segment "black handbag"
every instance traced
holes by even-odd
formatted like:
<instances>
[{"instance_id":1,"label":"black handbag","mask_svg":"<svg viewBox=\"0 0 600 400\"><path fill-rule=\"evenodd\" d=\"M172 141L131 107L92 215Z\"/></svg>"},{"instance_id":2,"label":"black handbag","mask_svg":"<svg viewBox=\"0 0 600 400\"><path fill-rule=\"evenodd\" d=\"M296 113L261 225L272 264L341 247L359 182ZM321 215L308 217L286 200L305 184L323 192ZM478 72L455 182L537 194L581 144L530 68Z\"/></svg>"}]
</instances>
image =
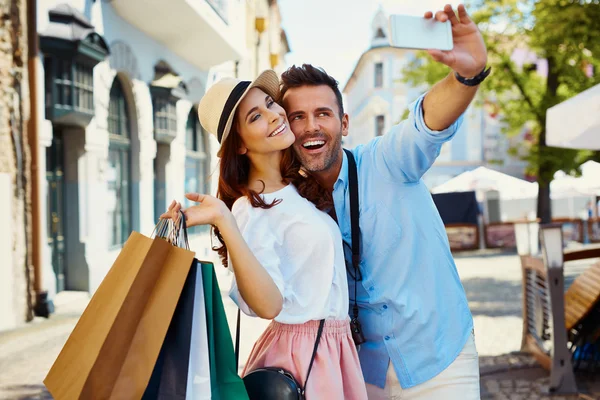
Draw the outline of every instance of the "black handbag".
<instances>
[{"instance_id":1,"label":"black handbag","mask_svg":"<svg viewBox=\"0 0 600 400\"><path fill-rule=\"evenodd\" d=\"M308 380L318 348L324 325L325 320L321 320L319 326L304 386L300 385L289 371L275 366L256 369L247 374L243 379L244 384L250 400L304 400L306 384ZM239 362L240 320L240 310L238 310L237 320L235 352L236 356L236 370Z\"/></svg>"}]
</instances>

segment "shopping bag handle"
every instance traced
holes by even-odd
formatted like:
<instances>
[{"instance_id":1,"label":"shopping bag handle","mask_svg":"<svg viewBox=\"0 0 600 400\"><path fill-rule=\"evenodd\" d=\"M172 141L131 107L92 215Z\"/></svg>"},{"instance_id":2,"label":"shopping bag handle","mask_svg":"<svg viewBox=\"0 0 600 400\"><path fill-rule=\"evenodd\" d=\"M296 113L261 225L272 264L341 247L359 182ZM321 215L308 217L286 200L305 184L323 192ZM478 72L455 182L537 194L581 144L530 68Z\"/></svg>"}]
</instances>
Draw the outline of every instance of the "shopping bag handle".
<instances>
[{"instance_id":1,"label":"shopping bag handle","mask_svg":"<svg viewBox=\"0 0 600 400\"><path fill-rule=\"evenodd\" d=\"M179 241L177 244L178 247L180 247L184 248L188 250L190 249L189 244L187 229L186 217L184 213L180 209L179 214L180 212L179 224L176 229L177 233L176 237L177 237ZM181 236L181 230L183 233L183 239Z\"/></svg>"},{"instance_id":2,"label":"shopping bag handle","mask_svg":"<svg viewBox=\"0 0 600 400\"><path fill-rule=\"evenodd\" d=\"M174 226L173 221L170 219L166 219L160 218L159 221L154 228L152 233L150 236L151 238L158 237L165 239L167 239L170 233Z\"/></svg>"},{"instance_id":3,"label":"shopping bag handle","mask_svg":"<svg viewBox=\"0 0 600 400\"><path fill-rule=\"evenodd\" d=\"M180 217L176 223L171 219L159 219L159 221L152 232L151 237L158 237L166 240L173 245L179 247L189 250L190 249L185 215L180 209Z\"/></svg>"}]
</instances>

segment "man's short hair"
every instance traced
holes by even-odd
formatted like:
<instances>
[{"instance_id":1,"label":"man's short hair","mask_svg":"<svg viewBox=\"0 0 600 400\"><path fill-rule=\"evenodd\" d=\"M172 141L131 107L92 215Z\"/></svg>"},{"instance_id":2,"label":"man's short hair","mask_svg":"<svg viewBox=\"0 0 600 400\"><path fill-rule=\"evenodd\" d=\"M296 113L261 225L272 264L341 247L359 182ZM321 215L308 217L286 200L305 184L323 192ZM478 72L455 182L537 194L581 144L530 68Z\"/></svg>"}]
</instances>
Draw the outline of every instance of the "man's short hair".
<instances>
[{"instance_id":1,"label":"man's short hair","mask_svg":"<svg viewBox=\"0 0 600 400\"><path fill-rule=\"evenodd\" d=\"M294 65L287 69L281 76L281 99L288 89L306 86L316 86L325 85L331 88L336 97L338 105L340 120L344 114L342 95L339 89L339 82L326 73L324 69L308 64L304 64L299 67Z\"/></svg>"}]
</instances>

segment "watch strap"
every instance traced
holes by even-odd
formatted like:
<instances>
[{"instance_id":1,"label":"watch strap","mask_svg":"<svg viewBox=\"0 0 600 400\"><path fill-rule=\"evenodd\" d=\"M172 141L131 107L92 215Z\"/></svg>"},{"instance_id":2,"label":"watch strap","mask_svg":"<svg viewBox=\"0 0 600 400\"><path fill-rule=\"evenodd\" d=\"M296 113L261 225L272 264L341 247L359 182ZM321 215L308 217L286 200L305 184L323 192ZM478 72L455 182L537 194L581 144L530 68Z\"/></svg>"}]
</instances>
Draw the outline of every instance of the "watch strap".
<instances>
[{"instance_id":1,"label":"watch strap","mask_svg":"<svg viewBox=\"0 0 600 400\"><path fill-rule=\"evenodd\" d=\"M455 76L458 81L463 84L467 86L476 86L478 85L488 77L491 72L491 67L484 67L484 68L479 74L475 76L470 78L466 78L455 72Z\"/></svg>"}]
</instances>

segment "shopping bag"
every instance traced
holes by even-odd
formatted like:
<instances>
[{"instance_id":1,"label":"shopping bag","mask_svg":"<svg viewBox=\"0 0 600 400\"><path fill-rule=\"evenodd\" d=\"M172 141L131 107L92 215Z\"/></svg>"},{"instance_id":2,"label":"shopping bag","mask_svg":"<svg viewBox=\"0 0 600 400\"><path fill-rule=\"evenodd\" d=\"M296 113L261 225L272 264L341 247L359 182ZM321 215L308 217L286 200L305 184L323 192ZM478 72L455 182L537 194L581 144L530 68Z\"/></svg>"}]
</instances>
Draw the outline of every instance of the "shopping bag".
<instances>
[{"instance_id":1,"label":"shopping bag","mask_svg":"<svg viewBox=\"0 0 600 400\"><path fill-rule=\"evenodd\" d=\"M243 400L248 398L244 385L236 370L233 346L217 280L214 271L213 264L195 260L191 268L149 383L142 400Z\"/></svg>"},{"instance_id":2,"label":"shopping bag","mask_svg":"<svg viewBox=\"0 0 600 400\"><path fill-rule=\"evenodd\" d=\"M142 397L151 376L194 257L194 252L174 246L162 238L151 239L133 231L115 262L92 298L44 381L46 386L55 399L138 399Z\"/></svg>"},{"instance_id":3,"label":"shopping bag","mask_svg":"<svg viewBox=\"0 0 600 400\"><path fill-rule=\"evenodd\" d=\"M190 353L188 375L186 396L186 400L211 400L210 362L209 357L207 324L201 263L196 260L196 282L194 302L194 315L192 325L192 336L190 345L191 349Z\"/></svg>"},{"instance_id":4,"label":"shopping bag","mask_svg":"<svg viewBox=\"0 0 600 400\"><path fill-rule=\"evenodd\" d=\"M203 289L201 281L202 276L196 260L194 260L183 289L153 372L142 400L183 400L187 399L202 400L211 400L209 363ZM201 338L205 338L202 344Z\"/></svg>"},{"instance_id":5,"label":"shopping bag","mask_svg":"<svg viewBox=\"0 0 600 400\"><path fill-rule=\"evenodd\" d=\"M207 335L210 365L211 390L212 400L248 400L248 396L243 382L237 372L233 344L222 300L220 291L213 264L202 262L201 265L207 324Z\"/></svg>"}]
</instances>

